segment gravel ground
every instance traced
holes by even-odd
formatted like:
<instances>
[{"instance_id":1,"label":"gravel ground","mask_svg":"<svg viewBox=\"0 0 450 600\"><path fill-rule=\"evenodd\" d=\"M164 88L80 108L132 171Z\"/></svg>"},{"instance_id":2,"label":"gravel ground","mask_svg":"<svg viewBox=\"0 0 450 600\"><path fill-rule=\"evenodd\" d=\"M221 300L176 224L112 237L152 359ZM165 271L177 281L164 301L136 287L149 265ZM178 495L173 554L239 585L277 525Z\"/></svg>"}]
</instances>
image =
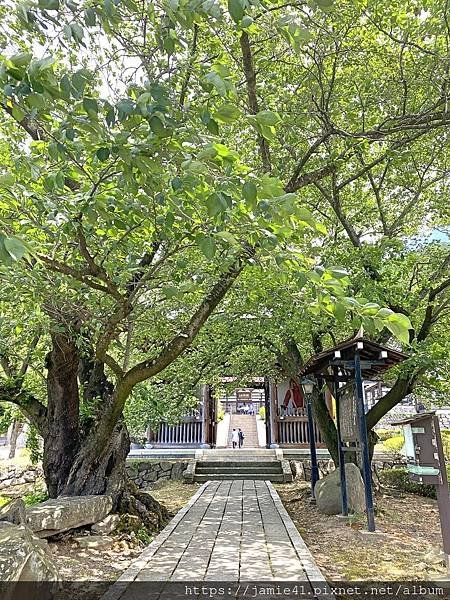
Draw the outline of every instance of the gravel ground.
<instances>
[{"instance_id":1,"label":"gravel ground","mask_svg":"<svg viewBox=\"0 0 450 600\"><path fill-rule=\"evenodd\" d=\"M329 581L404 580L428 580L434 575L446 573L442 563L442 542L437 503L435 500L410 494L378 494L376 498L376 528L384 534L380 536L365 535L361 532L366 526L365 517L354 518L347 523L334 516L321 515L309 501L310 487L303 482L295 482L291 484L276 485L277 490L286 508L325 576Z\"/></svg>"}]
</instances>

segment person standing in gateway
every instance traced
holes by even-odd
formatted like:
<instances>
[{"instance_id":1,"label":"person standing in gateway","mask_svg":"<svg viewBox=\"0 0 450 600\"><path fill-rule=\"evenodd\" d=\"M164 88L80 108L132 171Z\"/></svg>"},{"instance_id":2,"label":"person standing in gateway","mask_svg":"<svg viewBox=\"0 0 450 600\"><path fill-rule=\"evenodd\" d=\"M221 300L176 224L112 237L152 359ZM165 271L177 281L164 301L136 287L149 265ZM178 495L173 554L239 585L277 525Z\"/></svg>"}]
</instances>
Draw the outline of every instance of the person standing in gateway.
<instances>
[{"instance_id":1,"label":"person standing in gateway","mask_svg":"<svg viewBox=\"0 0 450 600\"><path fill-rule=\"evenodd\" d=\"M233 428L231 437L232 445L233 449L235 449L237 445L238 445L240 440L238 432L235 428Z\"/></svg>"},{"instance_id":2,"label":"person standing in gateway","mask_svg":"<svg viewBox=\"0 0 450 600\"><path fill-rule=\"evenodd\" d=\"M238 444L239 448L242 448L244 440L244 436L245 437L243 432L239 427L238 434L238 438L239 442Z\"/></svg>"}]
</instances>

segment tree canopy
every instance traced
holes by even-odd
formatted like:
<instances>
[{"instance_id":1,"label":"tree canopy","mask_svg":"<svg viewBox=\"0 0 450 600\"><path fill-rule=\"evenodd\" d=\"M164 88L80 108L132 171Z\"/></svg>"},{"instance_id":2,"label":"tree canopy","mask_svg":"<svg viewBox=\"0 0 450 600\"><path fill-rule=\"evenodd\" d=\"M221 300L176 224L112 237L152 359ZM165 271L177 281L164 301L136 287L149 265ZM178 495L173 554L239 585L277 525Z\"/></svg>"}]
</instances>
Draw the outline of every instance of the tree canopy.
<instances>
[{"instance_id":1,"label":"tree canopy","mask_svg":"<svg viewBox=\"0 0 450 600\"><path fill-rule=\"evenodd\" d=\"M0 129L0 253L2 289L2 399L16 403L51 443L56 416L63 405L72 407L66 425L74 440L55 493L77 489L77 472L89 453L107 454L129 397L149 399L155 415L161 415L172 385L187 386L179 396L190 399L192 387L225 369L243 377L259 370L295 370L304 356L363 327L369 336L409 347L410 358L399 373L392 392L368 418L372 427L382 414L419 384L445 390L445 363L450 355L446 332L449 318L448 173L448 18L440 2L321 1L295 2L164 0L157 2L44 0L21 2L8 1L0 7Z\"/></svg>"}]
</instances>

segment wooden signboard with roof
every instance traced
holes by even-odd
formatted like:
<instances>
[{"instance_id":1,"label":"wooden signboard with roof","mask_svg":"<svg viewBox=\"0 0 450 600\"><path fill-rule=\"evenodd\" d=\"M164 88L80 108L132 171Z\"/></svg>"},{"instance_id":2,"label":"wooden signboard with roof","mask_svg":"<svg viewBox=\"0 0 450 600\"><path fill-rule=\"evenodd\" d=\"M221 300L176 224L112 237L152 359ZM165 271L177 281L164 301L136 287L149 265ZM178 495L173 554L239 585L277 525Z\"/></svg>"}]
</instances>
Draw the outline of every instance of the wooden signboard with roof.
<instances>
[{"instance_id":1,"label":"wooden signboard with roof","mask_svg":"<svg viewBox=\"0 0 450 600\"><path fill-rule=\"evenodd\" d=\"M356 336L314 356L306 363L301 371L303 377L314 377L319 389L323 389L325 382L332 389L336 402L336 425L338 441L339 467L341 482L342 514L347 515L348 511L344 453L348 451L358 453L364 481L368 531L375 531L373 496L364 399L363 380L373 380L391 367L404 360L406 356L400 352L364 338L361 330Z\"/></svg>"}]
</instances>

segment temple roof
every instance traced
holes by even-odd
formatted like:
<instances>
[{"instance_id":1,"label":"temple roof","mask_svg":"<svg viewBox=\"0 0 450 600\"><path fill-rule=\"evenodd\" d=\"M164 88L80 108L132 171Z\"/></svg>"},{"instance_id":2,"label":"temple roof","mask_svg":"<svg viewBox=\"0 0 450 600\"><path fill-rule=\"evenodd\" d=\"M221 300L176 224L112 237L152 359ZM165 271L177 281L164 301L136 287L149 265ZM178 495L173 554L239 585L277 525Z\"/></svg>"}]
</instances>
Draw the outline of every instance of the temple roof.
<instances>
[{"instance_id":1,"label":"temple roof","mask_svg":"<svg viewBox=\"0 0 450 600\"><path fill-rule=\"evenodd\" d=\"M327 350L321 352L311 357L301 369L301 375L330 375L329 366L337 366L343 370L351 368L350 361L354 361L356 350L359 349L361 362L361 370L363 379L373 379L390 368L406 359L407 355L367 339L358 334L356 337L348 339ZM362 345L361 349L357 347Z\"/></svg>"}]
</instances>

